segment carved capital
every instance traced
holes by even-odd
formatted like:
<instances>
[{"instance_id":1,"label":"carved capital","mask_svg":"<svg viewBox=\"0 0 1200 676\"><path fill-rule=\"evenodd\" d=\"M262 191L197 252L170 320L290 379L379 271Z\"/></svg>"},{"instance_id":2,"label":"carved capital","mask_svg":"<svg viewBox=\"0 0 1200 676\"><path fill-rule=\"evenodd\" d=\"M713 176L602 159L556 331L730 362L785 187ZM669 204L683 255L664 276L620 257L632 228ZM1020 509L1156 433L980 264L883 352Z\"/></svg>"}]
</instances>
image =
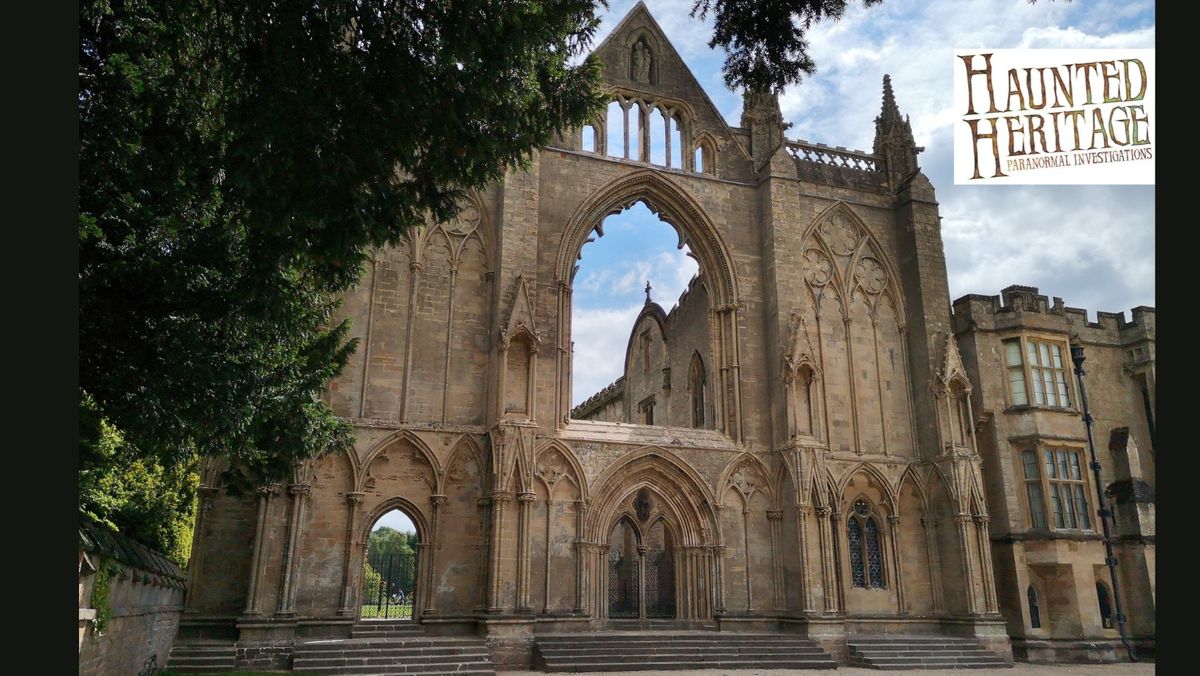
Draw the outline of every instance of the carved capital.
<instances>
[{"instance_id":1,"label":"carved capital","mask_svg":"<svg viewBox=\"0 0 1200 676\"><path fill-rule=\"evenodd\" d=\"M955 517L955 522L961 525L970 523L972 520L972 516L968 514L957 514Z\"/></svg>"},{"instance_id":2,"label":"carved capital","mask_svg":"<svg viewBox=\"0 0 1200 676\"><path fill-rule=\"evenodd\" d=\"M518 494L516 499L521 502L532 502L536 500L536 494L530 491L526 491Z\"/></svg>"},{"instance_id":3,"label":"carved capital","mask_svg":"<svg viewBox=\"0 0 1200 676\"><path fill-rule=\"evenodd\" d=\"M827 506L818 506L815 510L818 516L822 518L829 518L832 513L832 509Z\"/></svg>"},{"instance_id":4,"label":"carved capital","mask_svg":"<svg viewBox=\"0 0 1200 676\"><path fill-rule=\"evenodd\" d=\"M636 548L639 556L644 556L648 550L648 546L644 545L637 545Z\"/></svg>"},{"instance_id":5,"label":"carved capital","mask_svg":"<svg viewBox=\"0 0 1200 676\"><path fill-rule=\"evenodd\" d=\"M268 484L259 485L255 487L256 494L260 497L264 497L268 498L279 495L281 491L281 485L277 483L270 483Z\"/></svg>"},{"instance_id":6,"label":"carved capital","mask_svg":"<svg viewBox=\"0 0 1200 676\"><path fill-rule=\"evenodd\" d=\"M783 518L783 510L768 510L766 513L767 518L770 520L779 520Z\"/></svg>"},{"instance_id":7,"label":"carved capital","mask_svg":"<svg viewBox=\"0 0 1200 676\"><path fill-rule=\"evenodd\" d=\"M496 490L491 493L491 498L493 505L511 501L513 498L513 493L508 491Z\"/></svg>"},{"instance_id":8,"label":"carved capital","mask_svg":"<svg viewBox=\"0 0 1200 676\"><path fill-rule=\"evenodd\" d=\"M362 503L364 499L366 494L362 492L348 492L346 495L347 503L353 506L356 506Z\"/></svg>"},{"instance_id":9,"label":"carved capital","mask_svg":"<svg viewBox=\"0 0 1200 676\"><path fill-rule=\"evenodd\" d=\"M430 496L430 500L433 506L440 507L446 505L448 501L448 497L445 495L440 495L436 494Z\"/></svg>"},{"instance_id":10,"label":"carved capital","mask_svg":"<svg viewBox=\"0 0 1200 676\"><path fill-rule=\"evenodd\" d=\"M296 496L302 496L306 497L311 495L312 487L310 483L305 482L303 483L299 483L291 484L288 490L291 495Z\"/></svg>"},{"instance_id":11,"label":"carved capital","mask_svg":"<svg viewBox=\"0 0 1200 676\"><path fill-rule=\"evenodd\" d=\"M888 522L894 526L898 525L901 521L901 517L898 515L889 515L887 518Z\"/></svg>"},{"instance_id":12,"label":"carved capital","mask_svg":"<svg viewBox=\"0 0 1200 676\"><path fill-rule=\"evenodd\" d=\"M990 519L988 515L984 514L980 514L978 515L974 515L974 521L978 524L985 524L989 523Z\"/></svg>"}]
</instances>

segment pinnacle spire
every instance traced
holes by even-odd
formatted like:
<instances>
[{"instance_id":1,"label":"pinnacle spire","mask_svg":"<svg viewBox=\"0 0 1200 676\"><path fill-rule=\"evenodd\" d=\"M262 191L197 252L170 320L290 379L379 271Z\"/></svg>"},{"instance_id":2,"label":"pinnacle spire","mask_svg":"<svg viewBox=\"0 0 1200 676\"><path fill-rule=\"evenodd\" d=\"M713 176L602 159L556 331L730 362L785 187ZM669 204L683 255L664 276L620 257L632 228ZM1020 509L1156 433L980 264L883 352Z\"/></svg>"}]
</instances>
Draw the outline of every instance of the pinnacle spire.
<instances>
[{"instance_id":1,"label":"pinnacle spire","mask_svg":"<svg viewBox=\"0 0 1200 676\"><path fill-rule=\"evenodd\" d=\"M874 144L874 154L882 160L886 168L889 184L895 188L907 182L908 178L919 170L916 156L924 149L916 145L909 120L899 112L889 74L883 76L883 92L881 114L875 119L876 133Z\"/></svg>"},{"instance_id":2,"label":"pinnacle spire","mask_svg":"<svg viewBox=\"0 0 1200 676\"><path fill-rule=\"evenodd\" d=\"M895 98L889 74L885 74L883 78L883 93L881 118L890 121L900 119L900 113Z\"/></svg>"}]
</instances>

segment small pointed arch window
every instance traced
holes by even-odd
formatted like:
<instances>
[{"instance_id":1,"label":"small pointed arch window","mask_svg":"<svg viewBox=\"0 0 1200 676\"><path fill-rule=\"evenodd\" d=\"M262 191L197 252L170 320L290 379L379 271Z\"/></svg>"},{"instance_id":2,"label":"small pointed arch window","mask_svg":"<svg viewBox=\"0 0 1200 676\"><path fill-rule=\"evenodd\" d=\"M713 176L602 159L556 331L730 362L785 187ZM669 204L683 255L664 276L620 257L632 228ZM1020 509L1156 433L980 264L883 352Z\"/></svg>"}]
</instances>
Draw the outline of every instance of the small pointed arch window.
<instances>
[{"instance_id":1,"label":"small pointed arch window","mask_svg":"<svg viewBox=\"0 0 1200 676\"><path fill-rule=\"evenodd\" d=\"M598 147L597 142L597 128L592 124L585 124L582 129L581 150L588 152L596 152Z\"/></svg>"},{"instance_id":2,"label":"small pointed arch window","mask_svg":"<svg viewBox=\"0 0 1200 676\"><path fill-rule=\"evenodd\" d=\"M715 165L716 159L714 146L710 138L704 136L697 140L693 160L693 168L696 173L706 174L711 176L715 176Z\"/></svg>"},{"instance_id":3,"label":"small pointed arch window","mask_svg":"<svg viewBox=\"0 0 1200 676\"><path fill-rule=\"evenodd\" d=\"M881 589L885 587L881 538L879 523L866 500L859 498L854 502L852 512L847 523L847 536L852 582L853 586L871 589Z\"/></svg>"},{"instance_id":4,"label":"small pointed arch window","mask_svg":"<svg viewBox=\"0 0 1200 676\"><path fill-rule=\"evenodd\" d=\"M1040 609L1037 592L1033 585L1028 585L1026 593L1029 610L1030 624L1031 628L1041 628Z\"/></svg>"}]
</instances>

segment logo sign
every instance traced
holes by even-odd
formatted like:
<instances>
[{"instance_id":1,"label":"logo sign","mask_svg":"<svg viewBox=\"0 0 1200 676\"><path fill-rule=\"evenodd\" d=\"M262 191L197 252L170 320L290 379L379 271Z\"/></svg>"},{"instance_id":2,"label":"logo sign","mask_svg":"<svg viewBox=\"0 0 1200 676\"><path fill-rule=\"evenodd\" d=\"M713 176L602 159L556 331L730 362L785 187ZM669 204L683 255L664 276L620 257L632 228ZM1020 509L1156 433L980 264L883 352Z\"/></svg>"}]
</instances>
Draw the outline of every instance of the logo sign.
<instances>
[{"instance_id":1,"label":"logo sign","mask_svg":"<svg viewBox=\"0 0 1200 676\"><path fill-rule=\"evenodd\" d=\"M1154 184L1155 94L1155 49L956 49L954 55L954 183L959 185L1068 184Z\"/></svg>"}]
</instances>

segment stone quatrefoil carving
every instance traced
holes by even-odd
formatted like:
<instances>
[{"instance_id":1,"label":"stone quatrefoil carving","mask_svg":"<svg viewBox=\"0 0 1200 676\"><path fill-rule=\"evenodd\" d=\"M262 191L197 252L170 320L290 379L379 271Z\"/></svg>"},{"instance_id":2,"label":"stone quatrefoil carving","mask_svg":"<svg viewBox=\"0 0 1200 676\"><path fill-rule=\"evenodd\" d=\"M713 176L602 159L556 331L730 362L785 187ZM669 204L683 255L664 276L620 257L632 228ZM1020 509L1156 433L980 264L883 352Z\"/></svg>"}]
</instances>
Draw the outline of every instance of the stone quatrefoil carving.
<instances>
[{"instance_id":1,"label":"stone quatrefoil carving","mask_svg":"<svg viewBox=\"0 0 1200 676\"><path fill-rule=\"evenodd\" d=\"M539 463L536 470L537 474L549 486L553 487L567 472L566 464L559 452L555 451L545 455Z\"/></svg>"}]
</instances>

